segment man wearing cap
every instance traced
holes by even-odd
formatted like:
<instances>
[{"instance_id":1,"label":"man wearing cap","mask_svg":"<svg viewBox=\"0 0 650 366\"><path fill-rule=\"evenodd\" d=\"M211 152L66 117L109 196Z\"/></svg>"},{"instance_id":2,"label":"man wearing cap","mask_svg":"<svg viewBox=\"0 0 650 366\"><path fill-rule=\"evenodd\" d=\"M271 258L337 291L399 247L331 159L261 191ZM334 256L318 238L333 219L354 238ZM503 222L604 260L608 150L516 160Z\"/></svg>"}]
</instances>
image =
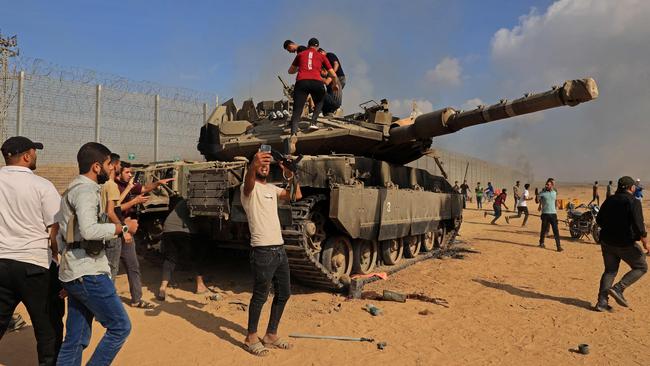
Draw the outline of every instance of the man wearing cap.
<instances>
[{"instance_id":1,"label":"man wearing cap","mask_svg":"<svg viewBox=\"0 0 650 366\"><path fill-rule=\"evenodd\" d=\"M648 267L646 259L646 255L650 249L648 245L647 234L644 223L641 203L633 197L635 186L634 180L628 176L619 178L617 190L614 195L605 200L597 216L597 223L601 228L600 241L605 270L601 277L597 303L594 310L601 311L612 311L608 303L608 296L612 296L617 303L624 307L629 307L628 303L623 294L624 290L640 279L647 271ZM630 266L631 270L622 277L620 281L612 286L618 271L621 259ZM636 241L641 241L643 248L638 245Z\"/></svg>"},{"instance_id":2,"label":"man wearing cap","mask_svg":"<svg viewBox=\"0 0 650 366\"><path fill-rule=\"evenodd\" d=\"M30 315L37 343L38 365L55 365L58 350L57 340L62 334L57 335L57 327L50 317L52 310L56 305L50 295L52 251L50 249L50 234L48 230L55 227L55 216L59 210L61 199L53 184L49 181L34 174L37 159L36 150L44 148L41 143L36 143L25 137L17 136L10 138L3 143L1 151L7 166L0 168L0 340L6 330L16 306L22 301Z\"/></svg>"},{"instance_id":3,"label":"man wearing cap","mask_svg":"<svg viewBox=\"0 0 650 366\"><path fill-rule=\"evenodd\" d=\"M336 81L337 77L329 61L325 56L318 52L319 42L316 38L311 38L308 43L309 48L301 53L298 53L288 71L289 75L297 73L296 82L294 90L294 99L293 112L291 122L291 135L289 140L288 153L294 153L298 126L307 97L311 95L315 105L322 108L321 101L326 93L325 85L321 76L321 70L324 66L330 76ZM322 111L317 107L313 112L310 129L318 129L316 123L318 115ZM338 83L334 83L332 88L335 93L339 90Z\"/></svg>"}]
</instances>

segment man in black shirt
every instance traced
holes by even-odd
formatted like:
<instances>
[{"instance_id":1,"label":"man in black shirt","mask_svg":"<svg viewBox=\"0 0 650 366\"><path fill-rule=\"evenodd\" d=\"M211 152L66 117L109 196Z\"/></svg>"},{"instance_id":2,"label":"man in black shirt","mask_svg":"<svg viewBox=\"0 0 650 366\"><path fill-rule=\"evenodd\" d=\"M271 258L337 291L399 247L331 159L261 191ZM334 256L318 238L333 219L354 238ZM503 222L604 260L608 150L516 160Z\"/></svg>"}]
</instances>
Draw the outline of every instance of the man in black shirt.
<instances>
[{"instance_id":1,"label":"man in black shirt","mask_svg":"<svg viewBox=\"0 0 650 366\"><path fill-rule=\"evenodd\" d=\"M339 83L340 81L341 89L345 87L346 83L346 77L341 65L340 61L334 53L330 52L326 52L324 49L320 48L319 50L329 61L333 69L336 73Z\"/></svg>"},{"instance_id":2,"label":"man in black shirt","mask_svg":"<svg viewBox=\"0 0 650 366\"><path fill-rule=\"evenodd\" d=\"M605 269L601 278L597 304L594 310L601 311L610 311L612 307L608 306L608 295L612 296L619 305L628 307L627 301L622 294L624 290L638 280L647 272L648 266L645 256L649 251L641 204L634 197L635 182L632 178L625 176L618 180L618 187L616 192L604 202L597 218L597 222L601 228L600 240ZM625 274L619 282L612 286L622 259L632 268L629 272ZM640 240L643 245L643 249L635 242Z\"/></svg>"}]
</instances>

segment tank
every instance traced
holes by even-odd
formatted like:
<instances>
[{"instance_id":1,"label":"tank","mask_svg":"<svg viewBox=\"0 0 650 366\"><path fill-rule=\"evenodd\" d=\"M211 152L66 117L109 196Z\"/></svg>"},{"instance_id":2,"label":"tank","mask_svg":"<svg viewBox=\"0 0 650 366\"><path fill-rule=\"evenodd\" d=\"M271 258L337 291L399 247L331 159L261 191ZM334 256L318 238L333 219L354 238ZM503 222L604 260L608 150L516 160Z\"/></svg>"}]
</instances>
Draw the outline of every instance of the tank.
<instances>
[{"instance_id":1,"label":"tank","mask_svg":"<svg viewBox=\"0 0 650 366\"><path fill-rule=\"evenodd\" d=\"M593 79L567 80L563 85L541 93L525 95L521 98L465 111L445 108L414 117L400 118L392 115L387 100L361 104L362 111L348 115L331 115L318 118L318 130L308 132L308 110L304 110L294 158L298 157L296 180L301 184L303 199L279 207L283 235L293 278L307 285L332 290L339 290L347 287L354 276L386 271L391 272L432 253L447 250L462 224L462 197L454 191L445 176L435 176L424 170L404 165L426 155L435 155L432 145L434 137L457 132L463 128L562 106L573 106L598 98L598 87ZM292 107L290 88L285 85L285 100L255 103L248 99L239 110L231 99L214 110L201 130L198 148L208 162L186 165L187 189L184 194L187 199L191 214L217 244L225 247L248 248L249 236L245 213L241 205L239 188L243 180L248 159L257 152L261 144L271 145L278 160L292 157L282 154L290 130L288 118ZM270 182L285 185L279 167L272 165Z\"/></svg>"}]
</instances>

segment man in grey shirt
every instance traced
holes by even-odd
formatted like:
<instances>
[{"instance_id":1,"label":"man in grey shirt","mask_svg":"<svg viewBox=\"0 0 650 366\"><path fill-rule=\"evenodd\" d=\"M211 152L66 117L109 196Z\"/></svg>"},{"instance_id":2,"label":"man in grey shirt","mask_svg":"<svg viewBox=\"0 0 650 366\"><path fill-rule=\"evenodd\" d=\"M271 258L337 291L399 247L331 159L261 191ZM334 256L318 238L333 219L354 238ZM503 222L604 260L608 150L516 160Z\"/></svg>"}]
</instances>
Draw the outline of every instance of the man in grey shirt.
<instances>
[{"instance_id":1,"label":"man in grey shirt","mask_svg":"<svg viewBox=\"0 0 650 366\"><path fill-rule=\"evenodd\" d=\"M57 365L80 365L83 350L89 345L92 321L95 317L107 330L87 364L88 365L110 365L124 343L131 330L131 324L110 277L111 272L104 248L106 242L114 237L128 232L134 235L137 229L137 221L126 219L122 225L102 222L107 222L105 210L100 203L100 184L108 179L112 167L110 163L110 150L99 143L90 142L83 145L77 155L80 175L71 182L63 196L60 211L57 217L60 228L58 238L62 251L59 278L68 294L68 309L65 338L58 356Z\"/></svg>"}]
</instances>

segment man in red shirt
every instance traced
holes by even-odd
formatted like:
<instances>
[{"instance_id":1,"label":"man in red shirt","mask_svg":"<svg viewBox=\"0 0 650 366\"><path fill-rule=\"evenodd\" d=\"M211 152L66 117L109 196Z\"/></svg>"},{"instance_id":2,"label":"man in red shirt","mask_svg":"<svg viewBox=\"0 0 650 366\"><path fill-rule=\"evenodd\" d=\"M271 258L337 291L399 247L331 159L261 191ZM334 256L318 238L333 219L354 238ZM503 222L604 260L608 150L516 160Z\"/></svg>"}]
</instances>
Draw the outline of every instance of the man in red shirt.
<instances>
[{"instance_id":1,"label":"man in red shirt","mask_svg":"<svg viewBox=\"0 0 650 366\"><path fill-rule=\"evenodd\" d=\"M289 140L289 153L295 153L295 144L297 140L296 136L301 115L308 96L311 95L315 105L323 107L321 101L327 92L320 72L323 65L333 80L337 78L336 74L327 58L318 51L319 45L319 41L315 38L311 38L308 43L308 49L300 53L298 53L288 71L289 74L297 74L296 82L294 90L294 97L293 112L291 122L291 136ZM313 113L310 129L318 129L316 122L320 111L317 107ZM338 83L335 83L332 87L334 91L338 91Z\"/></svg>"},{"instance_id":2,"label":"man in red shirt","mask_svg":"<svg viewBox=\"0 0 650 366\"><path fill-rule=\"evenodd\" d=\"M494 218L491 222L491 224L496 225L496 222L502 214L501 206L503 205L506 209L509 209L505 203L507 195L506 192L507 191L504 187L502 190L495 199L494 203L493 204L493 213L488 212L484 212L484 217L488 215L490 215L494 216Z\"/></svg>"}]
</instances>

